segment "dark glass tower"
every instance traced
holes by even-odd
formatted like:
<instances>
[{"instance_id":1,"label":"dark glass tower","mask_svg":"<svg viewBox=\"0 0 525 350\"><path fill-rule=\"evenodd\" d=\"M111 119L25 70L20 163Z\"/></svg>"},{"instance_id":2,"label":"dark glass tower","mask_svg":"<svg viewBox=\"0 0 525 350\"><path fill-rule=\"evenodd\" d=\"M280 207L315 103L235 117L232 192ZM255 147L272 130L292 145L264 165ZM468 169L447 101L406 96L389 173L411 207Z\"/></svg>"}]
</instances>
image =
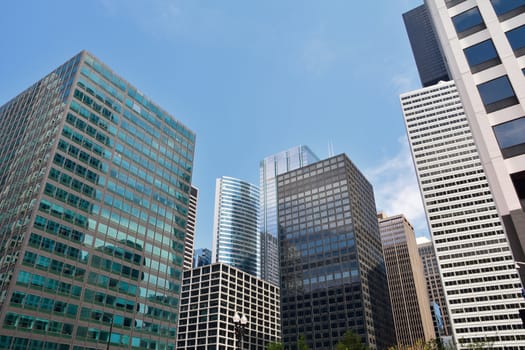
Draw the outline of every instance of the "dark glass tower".
<instances>
[{"instance_id":1,"label":"dark glass tower","mask_svg":"<svg viewBox=\"0 0 525 350\"><path fill-rule=\"evenodd\" d=\"M0 349L84 350L113 348L128 349L174 349L178 311L195 137L193 133L89 53L82 52L0 108Z\"/></svg>"},{"instance_id":2,"label":"dark glass tower","mask_svg":"<svg viewBox=\"0 0 525 350\"><path fill-rule=\"evenodd\" d=\"M420 78L423 87L431 86L440 81L449 81L450 79L445 60L440 48L438 40L433 28L431 19L425 5L421 5L403 14L403 18Z\"/></svg>"},{"instance_id":3,"label":"dark glass tower","mask_svg":"<svg viewBox=\"0 0 525 350\"><path fill-rule=\"evenodd\" d=\"M345 155L340 155L277 176L277 187L281 274L281 313L283 342L288 349L295 349L297 337L303 334L311 349L333 349L346 331L350 329L359 334L371 349L385 349L395 342L394 330L385 269L372 186Z\"/></svg>"}]
</instances>

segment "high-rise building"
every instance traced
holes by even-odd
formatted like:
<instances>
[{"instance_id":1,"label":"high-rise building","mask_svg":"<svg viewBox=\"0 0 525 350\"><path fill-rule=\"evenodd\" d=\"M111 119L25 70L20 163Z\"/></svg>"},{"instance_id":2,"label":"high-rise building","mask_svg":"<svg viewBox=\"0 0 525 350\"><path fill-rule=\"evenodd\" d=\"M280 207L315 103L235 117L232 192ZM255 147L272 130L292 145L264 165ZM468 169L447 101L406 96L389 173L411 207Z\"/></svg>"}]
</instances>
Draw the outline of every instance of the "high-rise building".
<instances>
[{"instance_id":1,"label":"high-rise building","mask_svg":"<svg viewBox=\"0 0 525 350\"><path fill-rule=\"evenodd\" d=\"M451 75L457 85L479 154L499 213L502 218L515 258L521 262L525 262L525 117L525 59L525 0L475 0L463 1L427 0L426 3L448 64ZM521 268L522 282L525 281L525 269Z\"/></svg>"},{"instance_id":2,"label":"high-rise building","mask_svg":"<svg viewBox=\"0 0 525 350\"><path fill-rule=\"evenodd\" d=\"M215 209L213 235L212 262L222 262L258 277L261 275L259 237L258 231L259 207L259 191L258 187L242 180L229 177L221 177L216 180Z\"/></svg>"},{"instance_id":3,"label":"high-rise building","mask_svg":"<svg viewBox=\"0 0 525 350\"><path fill-rule=\"evenodd\" d=\"M379 213L378 218L385 262L397 344L412 346L419 341L428 341L435 338L431 312L422 262L418 252L414 230L412 226L403 215L387 216L383 213Z\"/></svg>"},{"instance_id":4,"label":"high-rise building","mask_svg":"<svg viewBox=\"0 0 525 350\"><path fill-rule=\"evenodd\" d=\"M260 162L260 205L261 217L259 230L261 239L261 278L279 286L279 254L278 233L276 180L277 176L284 173L318 161L318 157L306 146L297 146L267 157Z\"/></svg>"},{"instance_id":5,"label":"high-rise building","mask_svg":"<svg viewBox=\"0 0 525 350\"><path fill-rule=\"evenodd\" d=\"M198 197L198 189L192 185L191 187L189 195L188 213L186 225L186 232L184 250L184 269L189 269L193 268L193 260L195 232L196 222L197 209Z\"/></svg>"},{"instance_id":6,"label":"high-rise building","mask_svg":"<svg viewBox=\"0 0 525 350\"><path fill-rule=\"evenodd\" d=\"M214 264L184 271L183 287L177 345L178 350L216 349L231 350L242 349L263 350L267 348L268 343L281 341L279 310L279 288L268 282L223 263ZM236 314L245 319L246 323L242 331L236 329L234 318Z\"/></svg>"},{"instance_id":7,"label":"high-rise building","mask_svg":"<svg viewBox=\"0 0 525 350\"><path fill-rule=\"evenodd\" d=\"M195 250L193 267L195 268L207 265L210 265L212 262L212 251L206 248L201 248Z\"/></svg>"},{"instance_id":8,"label":"high-rise building","mask_svg":"<svg viewBox=\"0 0 525 350\"><path fill-rule=\"evenodd\" d=\"M72 350L103 349L110 346L125 349L174 349L184 254L184 244L194 149L195 134L88 52L81 52L0 108L0 264L0 349L49 349Z\"/></svg>"},{"instance_id":9,"label":"high-rise building","mask_svg":"<svg viewBox=\"0 0 525 350\"><path fill-rule=\"evenodd\" d=\"M438 40L433 28L429 14L425 5L421 5L403 14L403 18L410 43L420 78L422 86L425 87L433 85L440 81L449 81L450 79L445 60L440 48Z\"/></svg>"},{"instance_id":10,"label":"high-rise building","mask_svg":"<svg viewBox=\"0 0 525 350\"><path fill-rule=\"evenodd\" d=\"M494 349L516 349L525 347L525 333L519 315L519 309L525 305L521 292L521 285L509 244L497 211L458 92L453 81L401 94L401 103L415 167L444 288L453 336L459 349L465 349L474 343L484 342L492 344Z\"/></svg>"},{"instance_id":11,"label":"high-rise building","mask_svg":"<svg viewBox=\"0 0 525 350\"><path fill-rule=\"evenodd\" d=\"M283 343L287 349L294 349L299 335L304 335L311 349L333 349L347 330L354 330L371 349L384 349L395 343L393 324L385 269L372 186L350 160L343 154L277 176L277 188L281 275L281 311Z\"/></svg>"},{"instance_id":12,"label":"high-rise building","mask_svg":"<svg viewBox=\"0 0 525 350\"><path fill-rule=\"evenodd\" d=\"M432 242L427 242L418 244L418 251L422 261L426 282L427 290L431 306L431 310L435 333L437 337L443 338L450 337L452 333L447 305L440 275L438 263L434 248Z\"/></svg>"}]
</instances>

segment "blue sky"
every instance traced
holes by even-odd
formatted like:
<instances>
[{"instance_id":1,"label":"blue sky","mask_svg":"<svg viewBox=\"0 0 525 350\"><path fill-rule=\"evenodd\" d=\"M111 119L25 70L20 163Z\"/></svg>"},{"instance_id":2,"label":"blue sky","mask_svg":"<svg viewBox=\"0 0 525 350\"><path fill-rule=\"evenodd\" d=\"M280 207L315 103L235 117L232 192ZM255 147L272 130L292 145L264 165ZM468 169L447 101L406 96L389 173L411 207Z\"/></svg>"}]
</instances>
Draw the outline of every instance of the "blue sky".
<instances>
[{"instance_id":1,"label":"blue sky","mask_svg":"<svg viewBox=\"0 0 525 350\"><path fill-rule=\"evenodd\" d=\"M408 149L398 95L420 87L401 14L420 4L423 0L339 1L287 1L279 0L251 1L107 0L77 1L30 1L5 1L0 12L0 104L3 104L82 49L90 51L195 132L197 137L193 182L200 189L196 247L211 247L215 178L222 176L233 176L257 184L259 161L269 155L299 144L307 145L322 158L328 156L328 143L332 143L335 154L346 152L374 185L377 207L390 215L404 213L415 226L417 235L428 235L420 197Z\"/></svg>"}]
</instances>

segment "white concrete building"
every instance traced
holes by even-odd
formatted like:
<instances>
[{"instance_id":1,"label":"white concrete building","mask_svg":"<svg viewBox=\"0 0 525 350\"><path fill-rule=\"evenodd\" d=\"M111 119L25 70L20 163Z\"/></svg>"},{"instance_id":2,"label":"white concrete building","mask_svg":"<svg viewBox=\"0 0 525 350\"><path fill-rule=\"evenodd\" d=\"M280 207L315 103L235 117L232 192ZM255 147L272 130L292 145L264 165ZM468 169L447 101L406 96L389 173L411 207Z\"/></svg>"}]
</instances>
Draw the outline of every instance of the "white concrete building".
<instances>
[{"instance_id":1,"label":"white concrete building","mask_svg":"<svg viewBox=\"0 0 525 350\"><path fill-rule=\"evenodd\" d=\"M521 285L510 248L491 193L457 90L453 82L442 82L437 85L402 94L401 102L412 154L441 274L454 337L458 349L466 349L469 344L482 342L493 345L493 349L525 349L525 333L518 311L525 305L521 292Z\"/></svg>"}]
</instances>

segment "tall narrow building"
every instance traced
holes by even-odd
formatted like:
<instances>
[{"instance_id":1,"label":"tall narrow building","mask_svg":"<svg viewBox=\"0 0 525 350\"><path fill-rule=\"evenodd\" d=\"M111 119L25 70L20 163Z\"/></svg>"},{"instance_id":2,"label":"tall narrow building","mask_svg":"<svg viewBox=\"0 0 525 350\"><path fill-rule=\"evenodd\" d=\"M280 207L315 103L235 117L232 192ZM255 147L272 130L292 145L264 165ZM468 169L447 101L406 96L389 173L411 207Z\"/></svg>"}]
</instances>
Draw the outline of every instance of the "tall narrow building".
<instances>
[{"instance_id":1,"label":"tall narrow building","mask_svg":"<svg viewBox=\"0 0 525 350\"><path fill-rule=\"evenodd\" d=\"M213 235L212 262L222 262L260 278L261 269L258 227L259 213L259 191L258 187L242 180L230 177L221 177L216 180L215 209Z\"/></svg>"},{"instance_id":2,"label":"tall narrow building","mask_svg":"<svg viewBox=\"0 0 525 350\"><path fill-rule=\"evenodd\" d=\"M461 1L427 0L426 3L448 63L449 69L459 91L479 154L499 213L502 218L515 258L521 262L525 262L525 79L525 0L477 0ZM525 282L525 269L520 269L522 276L522 282Z\"/></svg>"},{"instance_id":3,"label":"tall narrow building","mask_svg":"<svg viewBox=\"0 0 525 350\"><path fill-rule=\"evenodd\" d=\"M384 349L395 343L392 316L385 269L372 186L350 160L343 154L279 175L277 179L278 216L281 263L281 305L282 335L286 349L295 349L298 336L304 335L310 349L333 349L347 330L353 330L371 350Z\"/></svg>"},{"instance_id":4,"label":"tall narrow building","mask_svg":"<svg viewBox=\"0 0 525 350\"><path fill-rule=\"evenodd\" d=\"M452 333L450 322L449 314L446 302L445 295L439 270L438 262L432 242L427 242L418 244L418 251L422 261L431 308L432 317L436 336L442 339L446 339L450 337Z\"/></svg>"},{"instance_id":5,"label":"tall narrow building","mask_svg":"<svg viewBox=\"0 0 525 350\"><path fill-rule=\"evenodd\" d=\"M184 255L184 241L190 193L195 134L88 52L81 52L0 108L0 327L0 349L41 349L86 350L116 347L123 349L174 349Z\"/></svg>"},{"instance_id":6,"label":"tall narrow building","mask_svg":"<svg viewBox=\"0 0 525 350\"><path fill-rule=\"evenodd\" d=\"M198 192L198 188L191 186L189 197L188 214L186 226L186 230L184 250L184 266L183 264L185 270L193 268L194 252L194 245L195 233L197 214Z\"/></svg>"},{"instance_id":7,"label":"tall narrow building","mask_svg":"<svg viewBox=\"0 0 525 350\"><path fill-rule=\"evenodd\" d=\"M259 230L261 238L260 246L261 252L261 277L265 280L279 286L279 255L278 232L277 205L277 189L276 180L277 176L284 173L318 161L318 157L306 146L297 146L267 157L260 162L260 203L261 217Z\"/></svg>"},{"instance_id":8,"label":"tall narrow building","mask_svg":"<svg viewBox=\"0 0 525 350\"><path fill-rule=\"evenodd\" d=\"M397 215L389 217L381 212L378 217L385 262L397 344L409 346L413 346L419 341L428 341L435 338L430 305L422 263L417 247L415 235L413 227L403 215Z\"/></svg>"},{"instance_id":9,"label":"tall narrow building","mask_svg":"<svg viewBox=\"0 0 525 350\"><path fill-rule=\"evenodd\" d=\"M401 95L401 102L412 155L436 254L449 312L452 331L458 349L465 349L473 344L482 342L492 344L494 349L517 349L525 347L525 332L518 312L525 304L521 292L522 287L504 229L500 220L470 128L455 83L451 81L406 93Z\"/></svg>"}]
</instances>

